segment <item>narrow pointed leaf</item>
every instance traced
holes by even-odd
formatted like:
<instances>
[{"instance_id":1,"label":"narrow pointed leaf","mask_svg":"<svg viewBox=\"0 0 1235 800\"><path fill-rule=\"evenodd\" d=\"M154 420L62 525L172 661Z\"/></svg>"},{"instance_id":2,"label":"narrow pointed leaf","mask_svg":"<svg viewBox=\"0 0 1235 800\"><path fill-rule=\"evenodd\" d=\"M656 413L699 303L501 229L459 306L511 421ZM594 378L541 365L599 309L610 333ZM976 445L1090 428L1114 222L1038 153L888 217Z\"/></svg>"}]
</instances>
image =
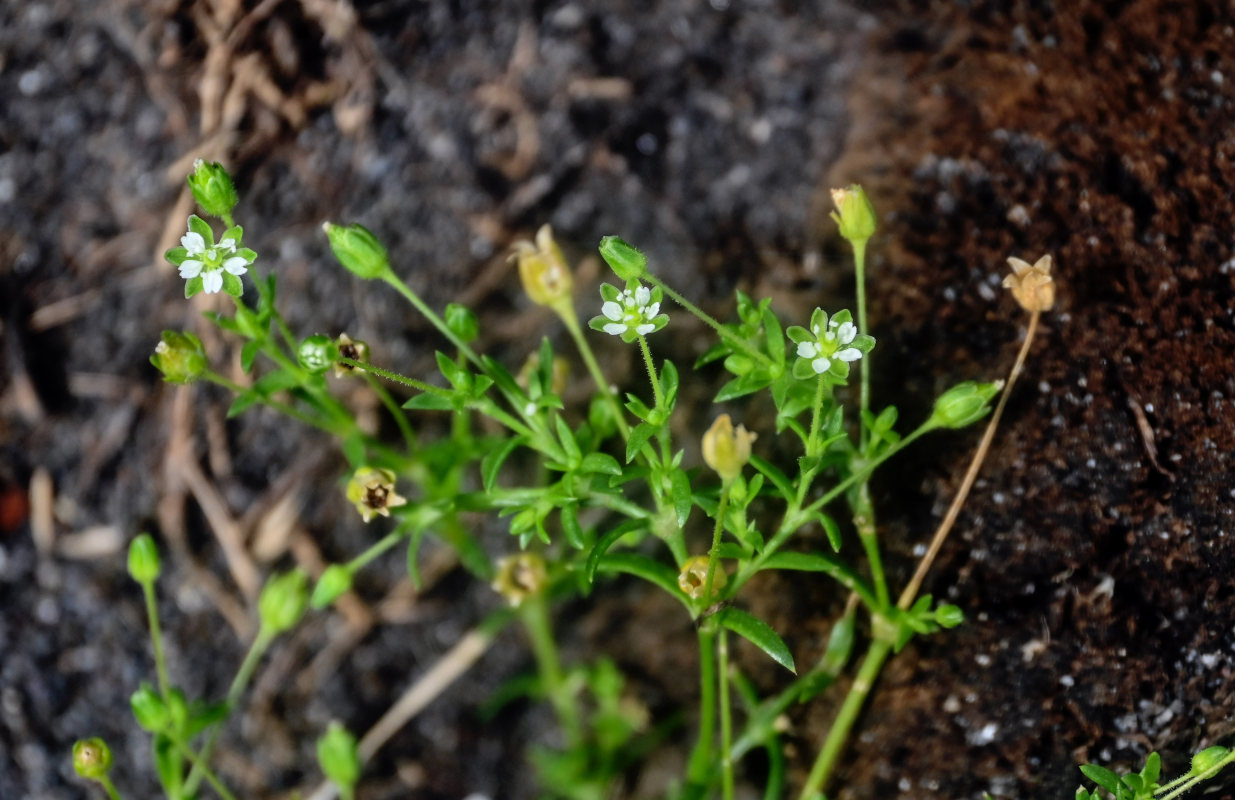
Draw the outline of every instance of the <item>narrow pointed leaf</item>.
<instances>
[{"instance_id":1,"label":"narrow pointed leaf","mask_svg":"<svg viewBox=\"0 0 1235 800\"><path fill-rule=\"evenodd\" d=\"M744 611L730 607L718 614L718 620L722 626L736 633L749 641L791 672L796 673L796 669L792 655L781 637L766 623Z\"/></svg>"}]
</instances>

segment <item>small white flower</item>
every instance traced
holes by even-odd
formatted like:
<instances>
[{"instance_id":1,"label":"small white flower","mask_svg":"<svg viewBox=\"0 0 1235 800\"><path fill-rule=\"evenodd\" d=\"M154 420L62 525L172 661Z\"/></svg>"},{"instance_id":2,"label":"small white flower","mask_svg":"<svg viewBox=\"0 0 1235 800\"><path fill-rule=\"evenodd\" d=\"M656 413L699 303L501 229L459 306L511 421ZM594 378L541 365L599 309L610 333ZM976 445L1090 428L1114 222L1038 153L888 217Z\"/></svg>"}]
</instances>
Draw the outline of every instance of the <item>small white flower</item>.
<instances>
[{"instance_id":1,"label":"small white flower","mask_svg":"<svg viewBox=\"0 0 1235 800\"><path fill-rule=\"evenodd\" d=\"M615 299L606 300L601 307L602 317L595 320L593 327L611 335L621 336L632 332L643 337L658 329L655 320L660 311L660 302L653 299L652 289L641 285L632 290L628 289L617 292L610 287L614 293L607 295Z\"/></svg>"},{"instance_id":2,"label":"small white flower","mask_svg":"<svg viewBox=\"0 0 1235 800\"><path fill-rule=\"evenodd\" d=\"M537 407L534 402L530 402L525 405L524 412L525 416L531 416L535 415L537 411Z\"/></svg>"},{"instance_id":3,"label":"small white flower","mask_svg":"<svg viewBox=\"0 0 1235 800\"><path fill-rule=\"evenodd\" d=\"M215 243L207 225L196 217L190 217L190 230L180 238L181 251L168 250L168 258L177 266L180 277L186 280L201 279L201 291L209 294L221 291L224 287L223 272L237 276L245 275L255 255L251 250L239 250L240 228L230 228L222 240Z\"/></svg>"},{"instance_id":4,"label":"small white flower","mask_svg":"<svg viewBox=\"0 0 1235 800\"><path fill-rule=\"evenodd\" d=\"M865 352L871 349L874 343L873 338L860 334L846 311L830 319L818 308L812 318L810 329L795 327L790 328L790 336L796 343L796 353L800 360L795 367L795 373L800 378L828 373L836 362L849 363L860 360Z\"/></svg>"}]
</instances>

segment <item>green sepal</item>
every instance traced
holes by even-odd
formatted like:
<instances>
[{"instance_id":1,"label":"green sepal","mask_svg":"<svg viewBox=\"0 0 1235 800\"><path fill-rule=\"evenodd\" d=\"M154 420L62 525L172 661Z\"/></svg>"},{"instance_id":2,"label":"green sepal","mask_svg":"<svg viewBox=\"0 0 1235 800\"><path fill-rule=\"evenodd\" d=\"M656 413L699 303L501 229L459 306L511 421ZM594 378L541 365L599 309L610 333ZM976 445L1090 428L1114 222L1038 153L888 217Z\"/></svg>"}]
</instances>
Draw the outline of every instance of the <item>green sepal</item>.
<instances>
[{"instance_id":1,"label":"green sepal","mask_svg":"<svg viewBox=\"0 0 1235 800\"><path fill-rule=\"evenodd\" d=\"M199 275L188 279L185 285L185 298L189 299L203 291L203 283L200 273Z\"/></svg>"},{"instance_id":2,"label":"green sepal","mask_svg":"<svg viewBox=\"0 0 1235 800\"><path fill-rule=\"evenodd\" d=\"M188 254L187 249L182 246L176 246L165 251L164 258L169 262L178 267L182 262L188 258Z\"/></svg>"},{"instance_id":3,"label":"green sepal","mask_svg":"<svg viewBox=\"0 0 1235 800\"><path fill-rule=\"evenodd\" d=\"M791 672L796 674L796 668L792 654L783 640L768 624L740 609L729 607L717 614L717 620L723 627L736 633L749 641Z\"/></svg>"},{"instance_id":4,"label":"green sepal","mask_svg":"<svg viewBox=\"0 0 1235 800\"><path fill-rule=\"evenodd\" d=\"M240 298L243 294L243 283L240 277L229 272L223 271L222 279L224 292L235 298Z\"/></svg>"},{"instance_id":5,"label":"green sepal","mask_svg":"<svg viewBox=\"0 0 1235 800\"><path fill-rule=\"evenodd\" d=\"M215 241L213 231L208 222L194 214L188 218L188 227L190 231L197 233L202 236L205 242L206 248L213 246Z\"/></svg>"},{"instance_id":6,"label":"green sepal","mask_svg":"<svg viewBox=\"0 0 1235 800\"><path fill-rule=\"evenodd\" d=\"M219 239L220 242L224 241L230 237L233 241L234 245L239 249L243 235L243 228L239 225L234 225L226 230Z\"/></svg>"}]
</instances>

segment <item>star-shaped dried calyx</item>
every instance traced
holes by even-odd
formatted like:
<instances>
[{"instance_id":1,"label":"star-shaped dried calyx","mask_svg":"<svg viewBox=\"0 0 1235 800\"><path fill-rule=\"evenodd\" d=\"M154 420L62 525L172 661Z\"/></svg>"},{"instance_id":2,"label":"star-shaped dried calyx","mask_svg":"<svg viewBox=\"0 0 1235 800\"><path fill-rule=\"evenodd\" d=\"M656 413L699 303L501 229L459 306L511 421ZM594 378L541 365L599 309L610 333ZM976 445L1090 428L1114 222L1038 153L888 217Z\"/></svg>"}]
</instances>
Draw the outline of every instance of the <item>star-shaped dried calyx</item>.
<instances>
[{"instance_id":1,"label":"star-shaped dried calyx","mask_svg":"<svg viewBox=\"0 0 1235 800\"><path fill-rule=\"evenodd\" d=\"M1032 265L1021 259L1011 256L1007 260L1013 270L1013 274L1006 276L1002 285L1009 289L1016 300L1026 311L1048 311L1053 307L1055 298L1055 285L1050 273L1052 265L1052 255L1044 255Z\"/></svg>"}]
</instances>

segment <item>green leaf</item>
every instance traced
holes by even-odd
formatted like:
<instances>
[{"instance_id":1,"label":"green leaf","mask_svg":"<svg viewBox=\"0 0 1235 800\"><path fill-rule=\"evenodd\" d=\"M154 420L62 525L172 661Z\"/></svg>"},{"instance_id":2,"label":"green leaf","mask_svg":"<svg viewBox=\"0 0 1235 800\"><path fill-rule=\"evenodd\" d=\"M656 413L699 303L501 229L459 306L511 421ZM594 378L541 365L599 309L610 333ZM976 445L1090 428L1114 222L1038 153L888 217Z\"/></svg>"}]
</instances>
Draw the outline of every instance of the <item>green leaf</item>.
<instances>
[{"instance_id":1,"label":"green leaf","mask_svg":"<svg viewBox=\"0 0 1235 800\"><path fill-rule=\"evenodd\" d=\"M435 354L439 370L449 383L457 389L470 389L470 377L465 369L461 367L451 358L439 350Z\"/></svg>"},{"instance_id":2,"label":"green leaf","mask_svg":"<svg viewBox=\"0 0 1235 800\"><path fill-rule=\"evenodd\" d=\"M675 406L679 385L679 378L677 369L672 361L666 360L663 363L660 379L662 390L664 397L664 409L669 410Z\"/></svg>"},{"instance_id":3,"label":"green leaf","mask_svg":"<svg viewBox=\"0 0 1235 800\"><path fill-rule=\"evenodd\" d=\"M671 492L671 496L679 527L685 526L692 508L692 499L690 483L687 475L683 470L674 468L670 471L669 475Z\"/></svg>"},{"instance_id":4,"label":"green leaf","mask_svg":"<svg viewBox=\"0 0 1235 800\"><path fill-rule=\"evenodd\" d=\"M713 401L715 403L721 403L759 391L772 384L772 378L762 371L756 371L744 376L735 378L724 385L717 394Z\"/></svg>"},{"instance_id":5,"label":"green leaf","mask_svg":"<svg viewBox=\"0 0 1235 800\"><path fill-rule=\"evenodd\" d=\"M627 448L626 459L627 463L632 462L643 447L656 432L658 428L644 421L631 431L630 437L627 443Z\"/></svg>"},{"instance_id":6,"label":"green leaf","mask_svg":"<svg viewBox=\"0 0 1235 800\"><path fill-rule=\"evenodd\" d=\"M254 360L260 348L260 342L256 340L251 340L242 347L241 354L241 364L243 372L248 373L251 371Z\"/></svg>"},{"instance_id":7,"label":"green leaf","mask_svg":"<svg viewBox=\"0 0 1235 800\"><path fill-rule=\"evenodd\" d=\"M783 640L769 625L746 612L736 608L731 607L724 610L717 615L718 622L726 628L745 638L791 672L796 673L793 657Z\"/></svg>"},{"instance_id":8,"label":"green leaf","mask_svg":"<svg viewBox=\"0 0 1235 800\"><path fill-rule=\"evenodd\" d=\"M1080 766L1081 772L1089 779L1098 785L1112 793L1117 793L1120 782L1117 774L1110 770L1100 766L1091 764L1088 764Z\"/></svg>"},{"instance_id":9,"label":"green leaf","mask_svg":"<svg viewBox=\"0 0 1235 800\"><path fill-rule=\"evenodd\" d=\"M176 797L180 796L183 783L182 759L171 740L163 734L157 734L152 741L153 759L158 777L168 797Z\"/></svg>"},{"instance_id":10,"label":"green leaf","mask_svg":"<svg viewBox=\"0 0 1235 800\"><path fill-rule=\"evenodd\" d=\"M632 553L605 554L599 561L595 571L606 573L625 573L641 578L658 586L680 601L689 609L690 603L677 584L677 573L668 566L643 555Z\"/></svg>"},{"instance_id":11,"label":"green leaf","mask_svg":"<svg viewBox=\"0 0 1235 800\"><path fill-rule=\"evenodd\" d=\"M300 375L285 369L281 369L264 376L254 383L250 390L263 398L268 398L275 393L303 385Z\"/></svg>"},{"instance_id":12,"label":"green leaf","mask_svg":"<svg viewBox=\"0 0 1235 800\"><path fill-rule=\"evenodd\" d=\"M841 533L838 525L833 518L822 512L816 512L815 519L822 527L834 552L840 553L841 545Z\"/></svg>"},{"instance_id":13,"label":"green leaf","mask_svg":"<svg viewBox=\"0 0 1235 800\"><path fill-rule=\"evenodd\" d=\"M834 675L838 675L844 667L851 655L855 639L856 613L848 613L835 623L829 636L829 641L824 654L820 662L820 668L825 669Z\"/></svg>"},{"instance_id":14,"label":"green leaf","mask_svg":"<svg viewBox=\"0 0 1235 800\"><path fill-rule=\"evenodd\" d=\"M602 559L610 548L625 535L645 528L646 524L641 520L628 520L602 536L593 547L588 556L584 570L584 576L588 585L594 583L596 573Z\"/></svg>"},{"instance_id":15,"label":"green leaf","mask_svg":"<svg viewBox=\"0 0 1235 800\"><path fill-rule=\"evenodd\" d=\"M490 450L483 458L480 465L482 484L486 491L492 491L501 467L504 462L514 450L525 442L524 437L516 436L505 440Z\"/></svg>"},{"instance_id":16,"label":"green leaf","mask_svg":"<svg viewBox=\"0 0 1235 800\"><path fill-rule=\"evenodd\" d=\"M785 337L779 320L774 312L769 308L765 308L762 315L765 343L768 353L777 364L781 365L785 364L786 354Z\"/></svg>"},{"instance_id":17,"label":"green leaf","mask_svg":"<svg viewBox=\"0 0 1235 800\"><path fill-rule=\"evenodd\" d=\"M775 465L756 455L752 455L749 462L758 472L767 477L778 490L785 501L790 503L796 496L792 483L786 475Z\"/></svg>"},{"instance_id":18,"label":"green leaf","mask_svg":"<svg viewBox=\"0 0 1235 800\"><path fill-rule=\"evenodd\" d=\"M825 573L831 576L848 589L857 593L870 608L875 609L880 607L874 592L850 566L828 555L821 554L780 551L765 560L763 568Z\"/></svg>"},{"instance_id":19,"label":"green leaf","mask_svg":"<svg viewBox=\"0 0 1235 800\"><path fill-rule=\"evenodd\" d=\"M579 468L582 473L600 473L619 477L622 473L622 467L616 459L606 453L594 452L583 458Z\"/></svg>"},{"instance_id":20,"label":"green leaf","mask_svg":"<svg viewBox=\"0 0 1235 800\"><path fill-rule=\"evenodd\" d=\"M407 569L410 581L417 591L421 590L422 582L418 567L418 555L426 528L416 528L409 539L406 557Z\"/></svg>"},{"instance_id":21,"label":"green leaf","mask_svg":"<svg viewBox=\"0 0 1235 800\"><path fill-rule=\"evenodd\" d=\"M230 406L226 414L227 419L234 418L261 400L260 396L251 390L249 390L237 396Z\"/></svg>"},{"instance_id":22,"label":"green leaf","mask_svg":"<svg viewBox=\"0 0 1235 800\"><path fill-rule=\"evenodd\" d=\"M353 470L366 465L367 460L366 453L366 446L364 434L359 433L355 433L343 440L342 447L342 451L349 465Z\"/></svg>"},{"instance_id":23,"label":"green leaf","mask_svg":"<svg viewBox=\"0 0 1235 800\"><path fill-rule=\"evenodd\" d=\"M556 431L571 468L577 468L582 460L582 454L572 430L563 418L559 415L555 415L554 420Z\"/></svg>"},{"instance_id":24,"label":"green leaf","mask_svg":"<svg viewBox=\"0 0 1235 800\"><path fill-rule=\"evenodd\" d=\"M731 351L730 347L726 342L722 341L711 347L695 360L694 367L696 370L700 367L724 357L728 355ZM730 325L724 325L723 327L730 332L739 335L734 331Z\"/></svg>"},{"instance_id":25,"label":"green leaf","mask_svg":"<svg viewBox=\"0 0 1235 800\"><path fill-rule=\"evenodd\" d=\"M402 405L403 409L446 411L455 410L455 404L451 397L433 392L427 392L413 396Z\"/></svg>"},{"instance_id":26,"label":"green leaf","mask_svg":"<svg viewBox=\"0 0 1235 800\"><path fill-rule=\"evenodd\" d=\"M1161 768L1161 760L1158 752L1151 752L1147 758L1146 763L1140 774L1147 785L1151 784L1155 784L1160 776Z\"/></svg>"},{"instance_id":27,"label":"green leaf","mask_svg":"<svg viewBox=\"0 0 1235 800\"><path fill-rule=\"evenodd\" d=\"M579 522L577 512L577 503L567 503L560 508L559 515L562 529L568 543L576 549L582 549L584 545L584 537L583 530Z\"/></svg>"}]
</instances>

